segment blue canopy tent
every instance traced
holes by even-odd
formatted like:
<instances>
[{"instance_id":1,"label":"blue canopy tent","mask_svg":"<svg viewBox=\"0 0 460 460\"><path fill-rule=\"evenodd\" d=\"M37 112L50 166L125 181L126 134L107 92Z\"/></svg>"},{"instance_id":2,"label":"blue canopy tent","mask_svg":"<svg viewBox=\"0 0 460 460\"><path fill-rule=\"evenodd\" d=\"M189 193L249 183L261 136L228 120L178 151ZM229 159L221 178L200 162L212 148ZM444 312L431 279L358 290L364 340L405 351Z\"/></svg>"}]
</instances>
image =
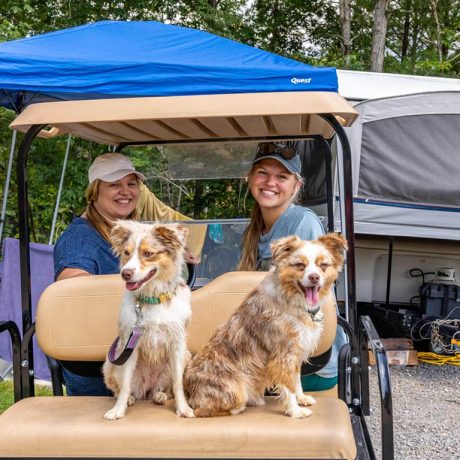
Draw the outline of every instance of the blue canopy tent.
<instances>
[{"instance_id":1,"label":"blue canopy tent","mask_svg":"<svg viewBox=\"0 0 460 460\"><path fill-rule=\"evenodd\" d=\"M337 77L335 68L317 68L199 30L153 22L127 22L104 21L67 29L0 44L0 105L20 111L27 104L52 100L64 100L152 96L181 96L185 95L301 91L322 91L337 92Z\"/></svg>"}]
</instances>

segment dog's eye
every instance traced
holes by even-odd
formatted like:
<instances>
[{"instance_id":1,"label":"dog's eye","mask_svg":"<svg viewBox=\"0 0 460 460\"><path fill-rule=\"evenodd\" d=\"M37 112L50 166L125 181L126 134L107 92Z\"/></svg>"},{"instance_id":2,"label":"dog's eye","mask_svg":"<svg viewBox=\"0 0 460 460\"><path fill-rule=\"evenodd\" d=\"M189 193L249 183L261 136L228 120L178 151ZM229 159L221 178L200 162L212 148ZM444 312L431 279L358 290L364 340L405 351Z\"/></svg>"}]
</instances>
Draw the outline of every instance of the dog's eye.
<instances>
[{"instance_id":1,"label":"dog's eye","mask_svg":"<svg viewBox=\"0 0 460 460\"><path fill-rule=\"evenodd\" d=\"M125 250L124 253L125 256L130 256L130 251L129 250Z\"/></svg>"},{"instance_id":2,"label":"dog's eye","mask_svg":"<svg viewBox=\"0 0 460 460\"><path fill-rule=\"evenodd\" d=\"M144 251L143 253L143 257L148 258L150 258L153 254L153 253L148 251Z\"/></svg>"},{"instance_id":3,"label":"dog's eye","mask_svg":"<svg viewBox=\"0 0 460 460\"><path fill-rule=\"evenodd\" d=\"M320 267L322 271L326 271L327 269L330 265L326 263L322 263L321 265L320 263Z\"/></svg>"},{"instance_id":4,"label":"dog's eye","mask_svg":"<svg viewBox=\"0 0 460 460\"><path fill-rule=\"evenodd\" d=\"M305 264L301 263L298 263L294 265L296 269L299 269L297 270L301 271L305 270L306 267Z\"/></svg>"}]
</instances>

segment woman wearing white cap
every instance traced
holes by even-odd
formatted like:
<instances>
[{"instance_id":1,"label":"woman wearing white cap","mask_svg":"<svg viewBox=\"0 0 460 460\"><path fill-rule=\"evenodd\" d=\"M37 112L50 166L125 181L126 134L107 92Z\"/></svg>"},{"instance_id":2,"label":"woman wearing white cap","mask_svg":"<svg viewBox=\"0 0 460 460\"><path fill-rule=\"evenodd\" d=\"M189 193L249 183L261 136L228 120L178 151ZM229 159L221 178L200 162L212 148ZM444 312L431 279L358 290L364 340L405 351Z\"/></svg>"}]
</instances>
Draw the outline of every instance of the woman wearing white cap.
<instances>
[{"instance_id":1,"label":"woman wearing white cap","mask_svg":"<svg viewBox=\"0 0 460 460\"><path fill-rule=\"evenodd\" d=\"M89 184L85 192L87 207L81 217L76 217L61 235L55 246L54 253L55 279L59 280L78 276L119 273L119 259L112 253L109 237L114 221L121 219L138 219L156 221L190 220L189 218L175 211L156 198L143 183L145 177L135 169L131 161L125 156L119 153L107 153L97 157L89 169L88 174ZM62 362L68 395L104 395L108 393L100 373L101 363L73 362ZM197 263L199 258L188 252L187 262ZM204 231L195 240L204 239ZM203 241L196 241L198 248Z\"/></svg>"},{"instance_id":2,"label":"woman wearing white cap","mask_svg":"<svg viewBox=\"0 0 460 460\"><path fill-rule=\"evenodd\" d=\"M294 148L278 143L259 143L248 177L248 184L255 201L251 216L250 222L243 236L243 249L238 270L268 270L271 262L271 256L270 244L274 240L295 234L304 240L313 240L324 234L323 226L317 215L310 209L293 204L302 184L300 155ZM333 345L331 357L327 365L315 374L308 375L301 378L304 391L318 391L331 388L337 384L337 359L339 350L346 340L342 329L338 327L335 341Z\"/></svg>"}]
</instances>

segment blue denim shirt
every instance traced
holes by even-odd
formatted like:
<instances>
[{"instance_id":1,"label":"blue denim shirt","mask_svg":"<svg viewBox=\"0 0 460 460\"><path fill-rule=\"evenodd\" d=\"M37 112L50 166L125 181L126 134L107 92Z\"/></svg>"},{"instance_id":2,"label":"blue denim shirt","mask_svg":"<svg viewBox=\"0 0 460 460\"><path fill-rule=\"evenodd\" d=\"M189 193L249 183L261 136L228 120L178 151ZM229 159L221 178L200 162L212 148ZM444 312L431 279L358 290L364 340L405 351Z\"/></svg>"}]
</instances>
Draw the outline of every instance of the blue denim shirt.
<instances>
[{"instance_id":1,"label":"blue denim shirt","mask_svg":"<svg viewBox=\"0 0 460 460\"><path fill-rule=\"evenodd\" d=\"M79 217L75 217L69 226L63 232L57 242L54 249L54 258L55 280L64 268L76 268L84 270L91 274L110 274L119 273L119 261L118 257L114 255L111 249L111 245L103 238L85 218Z\"/></svg>"}]
</instances>

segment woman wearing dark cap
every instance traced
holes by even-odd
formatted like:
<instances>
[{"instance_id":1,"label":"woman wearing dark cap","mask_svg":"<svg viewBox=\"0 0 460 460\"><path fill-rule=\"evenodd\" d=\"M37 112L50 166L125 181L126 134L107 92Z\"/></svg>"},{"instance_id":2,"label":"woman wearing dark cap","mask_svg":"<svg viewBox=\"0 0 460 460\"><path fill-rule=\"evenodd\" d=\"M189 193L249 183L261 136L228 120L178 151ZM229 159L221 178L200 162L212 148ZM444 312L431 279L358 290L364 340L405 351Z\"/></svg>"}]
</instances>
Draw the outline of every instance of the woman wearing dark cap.
<instances>
[{"instance_id":1,"label":"woman wearing dark cap","mask_svg":"<svg viewBox=\"0 0 460 460\"><path fill-rule=\"evenodd\" d=\"M238 270L268 270L270 266L272 257L270 247L271 242L277 239L295 234L304 240L313 240L324 234L323 226L317 215L310 209L293 204L302 185L300 154L293 148L276 142L259 144L248 177L248 184L255 201L251 216L250 222L243 236L243 248ZM317 391L332 388L337 384L337 359L339 350L346 340L342 329L338 327L330 361L325 367L315 374L301 377L304 391Z\"/></svg>"}]
</instances>

